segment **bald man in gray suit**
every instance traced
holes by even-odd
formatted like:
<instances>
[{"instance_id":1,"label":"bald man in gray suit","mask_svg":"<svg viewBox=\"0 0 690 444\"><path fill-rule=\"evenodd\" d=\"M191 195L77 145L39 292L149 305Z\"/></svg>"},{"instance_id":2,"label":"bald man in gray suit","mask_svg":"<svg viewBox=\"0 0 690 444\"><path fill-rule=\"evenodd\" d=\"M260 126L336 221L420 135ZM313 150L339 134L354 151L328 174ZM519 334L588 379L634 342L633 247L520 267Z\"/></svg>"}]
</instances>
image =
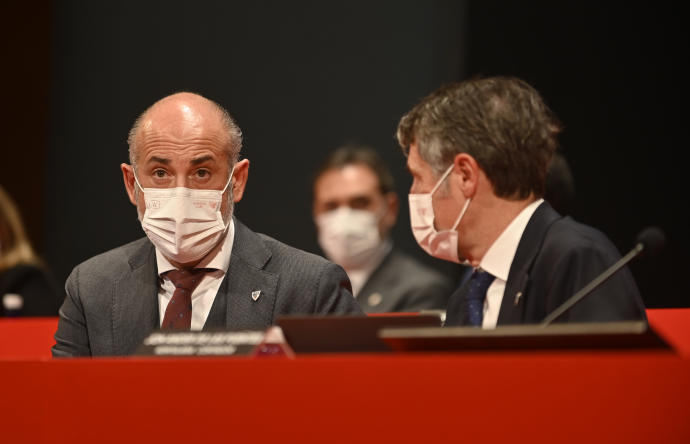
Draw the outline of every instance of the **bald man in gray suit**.
<instances>
[{"instance_id":1,"label":"bald man in gray suit","mask_svg":"<svg viewBox=\"0 0 690 444\"><path fill-rule=\"evenodd\" d=\"M342 268L320 257L295 249L267 236L252 232L233 216L234 203L241 201L248 176L249 160L239 160L242 137L240 130L225 109L213 101L192 93L178 93L161 99L142 114L134 124L129 136L130 164L121 164L125 186L131 202L136 206L146 237L97 256L75 267L66 284L66 296L60 311L53 356L107 356L132 354L151 332L160 328L201 330L214 328L237 329L264 329L273 324L277 316L292 314L364 314L353 297L349 280Z\"/></svg>"}]
</instances>

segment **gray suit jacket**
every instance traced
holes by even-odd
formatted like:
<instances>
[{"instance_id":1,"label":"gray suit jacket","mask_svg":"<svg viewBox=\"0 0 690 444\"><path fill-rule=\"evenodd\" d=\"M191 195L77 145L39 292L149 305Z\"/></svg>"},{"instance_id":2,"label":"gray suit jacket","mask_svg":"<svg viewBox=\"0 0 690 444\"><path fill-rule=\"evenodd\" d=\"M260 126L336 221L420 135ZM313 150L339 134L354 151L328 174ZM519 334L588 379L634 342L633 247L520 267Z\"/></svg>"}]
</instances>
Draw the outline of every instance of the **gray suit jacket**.
<instances>
[{"instance_id":1,"label":"gray suit jacket","mask_svg":"<svg viewBox=\"0 0 690 444\"><path fill-rule=\"evenodd\" d=\"M290 314L363 314L352 295L350 282L342 268L322 258L288 246L267 236L255 233L235 219L235 237L228 271L213 304L204 328L249 329L265 329L274 323L276 316ZM66 296L60 311L53 356L107 356L132 354L146 337L160 326L158 299L158 278L154 247L146 237L94 257L75 267L66 283ZM261 296L255 301L250 297L254 290L261 290Z\"/></svg>"},{"instance_id":2,"label":"gray suit jacket","mask_svg":"<svg viewBox=\"0 0 690 444\"><path fill-rule=\"evenodd\" d=\"M365 312L370 313L395 312L415 312L425 309L445 309L450 295L454 289L452 279L426 266L409 256L394 248L384 259L377 269L371 275L357 295L357 300Z\"/></svg>"}]
</instances>

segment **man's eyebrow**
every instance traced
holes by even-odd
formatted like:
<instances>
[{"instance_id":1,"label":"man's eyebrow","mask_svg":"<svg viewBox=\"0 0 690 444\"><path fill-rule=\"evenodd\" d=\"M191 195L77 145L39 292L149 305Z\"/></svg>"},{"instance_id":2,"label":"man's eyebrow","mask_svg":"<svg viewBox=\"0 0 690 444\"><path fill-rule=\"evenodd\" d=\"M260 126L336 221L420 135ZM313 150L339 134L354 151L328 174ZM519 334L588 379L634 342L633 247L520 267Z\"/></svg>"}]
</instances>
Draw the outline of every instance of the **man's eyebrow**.
<instances>
[{"instance_id":1,"label":"man's eyebrow","mask_svg":"<svg viewBox=\"0 0 690 444\"><path fill-rule=\"evenodd\" d=\"M365 194L359 194L348 198L349 203L350 202L357 201L371 201L371 197Z\"/></svg>"},{"instance_id":2,"label":"man's eyebrow","mask_svg":"<svg viewBox=\"0 0 690 444\"><path fill-rule=\"evenodd\" d=\"M170 164L171 160L167 158L163 158L155 156L153 156L146 162L149 163L161 163L166 165Z\"/></svg>"},{"instance_id":3,"label":"man's eyebrow","mask_svg":"<svg viewBox=\"0 0 690 444\"><path fill-rule=\"evenodd\" d=\"M192 160L189 162L193 165L198 165L210 160L213 160L213 156L209 155L205 155Z\"/></svg>"}]
</instances>

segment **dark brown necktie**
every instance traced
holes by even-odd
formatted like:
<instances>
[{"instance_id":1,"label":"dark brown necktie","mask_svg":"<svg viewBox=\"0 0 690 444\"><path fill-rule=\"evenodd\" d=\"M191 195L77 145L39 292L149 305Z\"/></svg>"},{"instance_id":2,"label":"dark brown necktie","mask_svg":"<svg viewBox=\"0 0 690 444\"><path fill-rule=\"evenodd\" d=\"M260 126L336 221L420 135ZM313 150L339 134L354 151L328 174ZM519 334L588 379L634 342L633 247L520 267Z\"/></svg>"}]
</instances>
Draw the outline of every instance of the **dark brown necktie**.
<instances>
[{"instance_id":1,"label":"dark brown necktie","mask_svg":"<svg viewBox=\"0 0 690 444\"><path fill-rule=\"evenodd\" d=\"M192 308L191 297L194 290L202 279L206 269L183 269L181 270L172 270L164 274L171 280L175 286L173 295L166 308L164 318L160 328L164 329L172 329L189 330L191 326L191 318Z\"/></svg>"}]
</instances>

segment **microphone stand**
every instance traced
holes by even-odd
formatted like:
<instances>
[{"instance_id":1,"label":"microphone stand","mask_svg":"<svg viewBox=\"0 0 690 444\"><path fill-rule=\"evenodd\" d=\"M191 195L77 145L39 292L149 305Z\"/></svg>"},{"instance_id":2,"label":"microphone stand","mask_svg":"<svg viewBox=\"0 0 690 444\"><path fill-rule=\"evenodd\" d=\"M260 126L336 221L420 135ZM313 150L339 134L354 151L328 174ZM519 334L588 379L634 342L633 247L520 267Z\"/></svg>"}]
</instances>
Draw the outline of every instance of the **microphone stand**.
<instances>
[{"instance_id":1,"label":"microphone stand","mask_svg":"<svg viewBox=\"0 0 690 444\"><path fill-rule=\"evenodd\" d=\"M644 247L643 243L639 242L631 251L619 260L607 270L567 300L545 318L539 325L541 327L546 327L555 320L571 308L580 300L586 296L607 280L621 268L643 251Z\"/></svg>"}]
</instances>

